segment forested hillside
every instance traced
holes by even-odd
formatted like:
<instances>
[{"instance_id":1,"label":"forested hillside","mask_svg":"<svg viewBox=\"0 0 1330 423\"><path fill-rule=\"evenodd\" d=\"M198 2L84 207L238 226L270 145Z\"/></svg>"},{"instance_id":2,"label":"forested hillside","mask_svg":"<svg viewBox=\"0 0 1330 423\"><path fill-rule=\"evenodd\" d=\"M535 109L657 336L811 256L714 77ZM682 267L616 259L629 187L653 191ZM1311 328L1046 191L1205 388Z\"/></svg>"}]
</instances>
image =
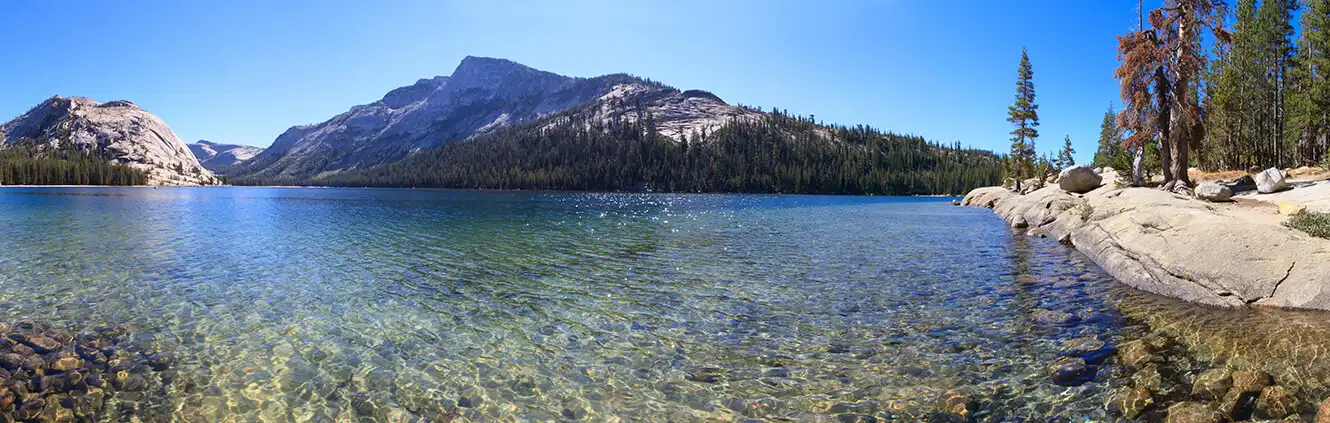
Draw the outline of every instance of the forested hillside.
<instances>
[{"instance_id":1,"label":"forested hillside","mask_svg":"<svg viewBox=\"0 0 1330 423\"><path fill-rule=\"evenodd\" d=\"M68 151L40 152L26 146L14 146L0 149L0 185L142 185L147 183L147 178L144 172L125 165L111 163L108 158L85 153Z\"/></svg>"},{"instance_id":2,"label":"forested hillside","mask_svg":"<svg viewBox=\"0 0 1330 423\"><path fill-rule=\"evenodd\" d=\"M574 111L416 153L401 161L310 181L239 179L234 184L301 184L347 186L624 191L802 193L814 194L960 194L977 187L1001 183L1002 160L989 152L931 143L919 137L885 133L869 127L821 126L811 119L774 112L759 119L736 119L712 133L692 134L680 142L660 135L651 114L603 119Z\"/></svg>"}]
</instances>

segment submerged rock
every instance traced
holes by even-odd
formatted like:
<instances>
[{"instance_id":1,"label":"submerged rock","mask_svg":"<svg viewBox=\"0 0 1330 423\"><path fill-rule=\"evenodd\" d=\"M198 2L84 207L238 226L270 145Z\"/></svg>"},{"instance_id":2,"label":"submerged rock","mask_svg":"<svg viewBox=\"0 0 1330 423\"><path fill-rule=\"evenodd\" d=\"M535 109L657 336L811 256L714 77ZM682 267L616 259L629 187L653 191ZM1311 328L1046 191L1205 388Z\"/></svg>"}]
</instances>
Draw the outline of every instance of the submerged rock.
<instances>
[{"instance_id":1,"label":"submerged rock","mask_svg":"<svg viewBox=\"0 0 1330 423\"><path fill-rule=\"evenodd\" d=\"M1150 350L1149 346L1142 340L1134 340L1121 345L1118 355L1120 363L1129 366L1142 369L1145 365L1158 359Z\"/></svg>"},{"instance_id":2,"label":"submerged rock","mask_svg":"<svg viewBox=\"0 0 1330 423\"><path fill-rule=\"evenodd\" d=\"M1098 372L1098 366L1090 365L1080 358L1065 357L1053 363L1050 367L1051 375L1051 379L1054 384L1061 386L1078 386L1093 380Z\"/></svg>"},{"instance_id":3,"label":"submerged rock","mask_svg":"<svg viewBox=\"0 0 1330 423\"><path fill-rule=\"evenodd\" d=\"M1211 369L1197 375L1193 383L1191 394L1199 398L1209 400L1218 400L1223 398L1227 393L1231 385L1229 371L1225 369Z\"/></svg>"},{"instance_id":4,"label":"submerged rock","mask_svg":"<svg viewBox=\"0 0 1330 423\"><path fill-rule=\"evenodd\" d=\"M1315 423L1330 423L1330 398L1326 398L1328 399L1322 401L1319 406L1316 414Z\"/></svg>"},{"instance_id":5,"label":"submerged rock","mask_svg":"<svg viewBox=\"0 0 1330 423\"><path fill-rule=\"evenodd\" d=\"M1124 417L1128 419L1135 419L1154 405L1154 401L1149 391L1141 388L1122 389L1111 396L1107 405L1107 410L1111 414Z\"/></svg>"},{"instance_id":6,"label":"submerged rock","mask_svg":"<svg viewBox=\"0 0 1330 423\"><path fill-rule=\"evenodd\" d=\"M26 323L15 326L2 325L17 332L0 334L8 342L0 342L0 422L29 420L45 422L99 421L106 402L115 397L125 401L117 412L127 421L159 421L167 418L151 410L132 407L132 403L160 403L162 399L154 397L166 395L159 380L170 380L150 373L150 365L156 356L144 358L144 363L136 363L120 355L135 356L136 345L121 329L75 335L61 331L51 331L39 324Z\"/></svg>"},{"instance_id":7,"label":"submerged rock","mask_svg":"<svg viewBox=\"0 0 1330 423\"><path fill-rule=\"evenodd\" d=\"M1255 404L1255 417L1259 418L1276 419L1281 419L1296 413L1299 404L1297 399L1290 390L1281 386L1276 385L1264 388L1261 392Z\"/></svg>"},{"instance_id":8,"label":"submerged rock","mask_svg":"<svg viewBox=\"0 0 1330 423\"><path fill-rule=\"evenodd\" d=\"M1166 423L1218 423L1222 420L1222 416L1216 411L1203 404L1194 402L1180 402L1169 407L1167 411Z\"/></svg>"}]
</instances>

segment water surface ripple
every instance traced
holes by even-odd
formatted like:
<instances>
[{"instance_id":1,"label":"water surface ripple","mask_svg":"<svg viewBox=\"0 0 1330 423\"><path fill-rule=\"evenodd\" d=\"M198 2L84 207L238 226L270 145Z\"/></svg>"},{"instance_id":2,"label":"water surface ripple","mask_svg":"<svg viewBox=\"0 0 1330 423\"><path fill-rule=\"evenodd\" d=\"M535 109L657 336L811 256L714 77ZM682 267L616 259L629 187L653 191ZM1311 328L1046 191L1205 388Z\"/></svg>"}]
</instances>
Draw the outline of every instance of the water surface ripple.
<instances>
[{"instance_id":1,"label":"water surface ripple","mask_svg":"<svg viewBox=\"0 0 1330 423\"><path fill-rule=\"evenodd\" d=\"M1048 368L1071 344L1093 338L1114 346L1155 312L1130 320L1119 311L1124 297L1145 311L1162 300L1121 288L1081 255L1050 241L1014 235L988 210L953 207L941 199L801 196L671 195L248 188L132 189L96 188L3 188L0 199L0 321L38 321L72 329L125 324L142 350L171 352L177 359L172 380L160 388L168 401L114 398L124 416L182 421L851 421L928 419L951 388L964 388L980 421L1107 420L1102 407L1115 382L1110 368L1080 387L1051 384Z\"/></svg>"}]
</instances>

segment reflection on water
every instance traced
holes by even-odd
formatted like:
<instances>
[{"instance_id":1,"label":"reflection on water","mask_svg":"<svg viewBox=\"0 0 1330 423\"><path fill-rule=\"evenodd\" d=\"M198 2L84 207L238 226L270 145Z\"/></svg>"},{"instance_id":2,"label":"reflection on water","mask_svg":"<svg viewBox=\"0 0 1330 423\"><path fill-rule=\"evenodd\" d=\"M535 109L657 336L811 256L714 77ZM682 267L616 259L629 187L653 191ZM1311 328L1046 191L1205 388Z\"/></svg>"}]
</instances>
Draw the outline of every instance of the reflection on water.
<instances>
[{"instance_id":1,"label":"reflection on water","mask_svg":"<svg viewBox=\"0 0 1330 423\"><path fill-rule=\"evenodd\" d=\"M1251 348L1213 329L1261 319L1287 322L1287 317L1184 307L1119 287L1084 257L1052 242L1013 234L988 210L952 207L940 199L783 196L660 195L235 188L157 189L5 189L0 197L0 321L33 321L78 331L91 326L120 325L131 329L134 349L174 354L173 378L156 392L165 399L118 395L113 400L122 416L189 421L732 421L911 421L942 416L950 397L960 397L964 416L982 421L1064 418L1107 420L1103 405L1122 373L1110 359L1078 386L1061 386L1050 379L1050 365L1084 345L1102 344L1101 352L1148 331L1168 331L1215 358L1239 365L1271 364L1262 354L1287 354L1290 360L1314 359L1323 348ZM1318 336L1314 314L1302 325L1277 325L1278 331L1239 330L1270 345Z\"/></svg>"}]
</instances>

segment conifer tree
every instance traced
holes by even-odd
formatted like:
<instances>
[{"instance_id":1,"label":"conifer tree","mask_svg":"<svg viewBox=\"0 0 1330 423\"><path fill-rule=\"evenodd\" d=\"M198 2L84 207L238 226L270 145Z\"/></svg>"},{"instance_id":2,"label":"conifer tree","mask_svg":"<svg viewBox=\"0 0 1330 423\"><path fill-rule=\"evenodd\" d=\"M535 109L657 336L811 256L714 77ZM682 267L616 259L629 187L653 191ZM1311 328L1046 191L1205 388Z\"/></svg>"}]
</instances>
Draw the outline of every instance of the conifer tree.
<instances>
[{"instance_id":1,"label":"conifer tree","mask_svg":"<svg viewBox=\"0 0 1330 423\"><path fill-rule=\"evenodd\" d=\"M1143 147L1153 136L1158 142L1165 183L1162 187L1167 190L1191 185L1187 172L1190 149L1198 146L1203 137L1202 110L1199 91L1203 83L1200 72L1207 67L1208 56L1200 41L1207 30L1217 38L1226 40L1229 33L1222 27L1225 10L1218 0L1166 0L1161 8L1150 11L1150 28L1143 27L1119 37L1119 59L1123 62L1114 73L1121 85L1121 94L1126 107L1118 118L1122 127L1131 132L1127 142L1134 147ZM1133 171L1136 182L1140 184L1139 165Z\"/></svg>"},{"instance_id":2,"label":"conifer tree","mask_svg":"<svg viewBox=\"0 0 1330 423\"><path fill-rule=\"evenodd\" d=\"M1007 120L1017 127L1012 132L1012 141L1009 162L1008 176L1015 178L1017 192L1021 189L1021 181L1034 176L1037 157L1035 146L1035 141L1038 136L1037 128L1039 124L1033 81L1033 73L1026 48L1022 50L1022 56L1018 70L1017 87L1014 104L1009 107Z\"/></svg>"},{"instance_id":3,"label":"conifer tree","mask_svg":"<svg viewBox=\"0 0 1330 423\"><path fill-rule=\"evenodd\" d=\"M1298 47L1298 58L1295 76L1297 90L1292 97L1302 106L1301 111L1294 118L1301 123L1302 129L1299 134L1298 147L1301 164L1308 165L1324 162L1330 152L1326 134L1330 111L1330 71L1330 0L1306 0L1306 7L1301 16L1301 36Z\"/></svg>"},{"instance_id":4,"label":"conifer tree","mask_svg":"<svg viewBox=\"0 0 1330 423\"><path fill-rule=\"evenodd\" d=\"M1072 146L1069 135L1067 135L1064 140L1064 145L1060 151L1057 158L1057 165L1059 169L1075 166L1075 161L1073 155L1075 151Z\"/></svg>"},{"instance_id":5,"label":"conifer tree","mask_svg":"<svg viewBox=\"0 0 1330 423\"><path fill-rule=\"evenodd\" d=\"M1131 172L1132 162L1131 154L1123 146L1123 139L1122 132L1116 124L1116 118L1117 114L1110 104L1101 123L1101 130L1097 148L1091 164L1094 168L1108 167L1112 168L1120 174L1125 175Z\"/></svg>"}]
</instances>

